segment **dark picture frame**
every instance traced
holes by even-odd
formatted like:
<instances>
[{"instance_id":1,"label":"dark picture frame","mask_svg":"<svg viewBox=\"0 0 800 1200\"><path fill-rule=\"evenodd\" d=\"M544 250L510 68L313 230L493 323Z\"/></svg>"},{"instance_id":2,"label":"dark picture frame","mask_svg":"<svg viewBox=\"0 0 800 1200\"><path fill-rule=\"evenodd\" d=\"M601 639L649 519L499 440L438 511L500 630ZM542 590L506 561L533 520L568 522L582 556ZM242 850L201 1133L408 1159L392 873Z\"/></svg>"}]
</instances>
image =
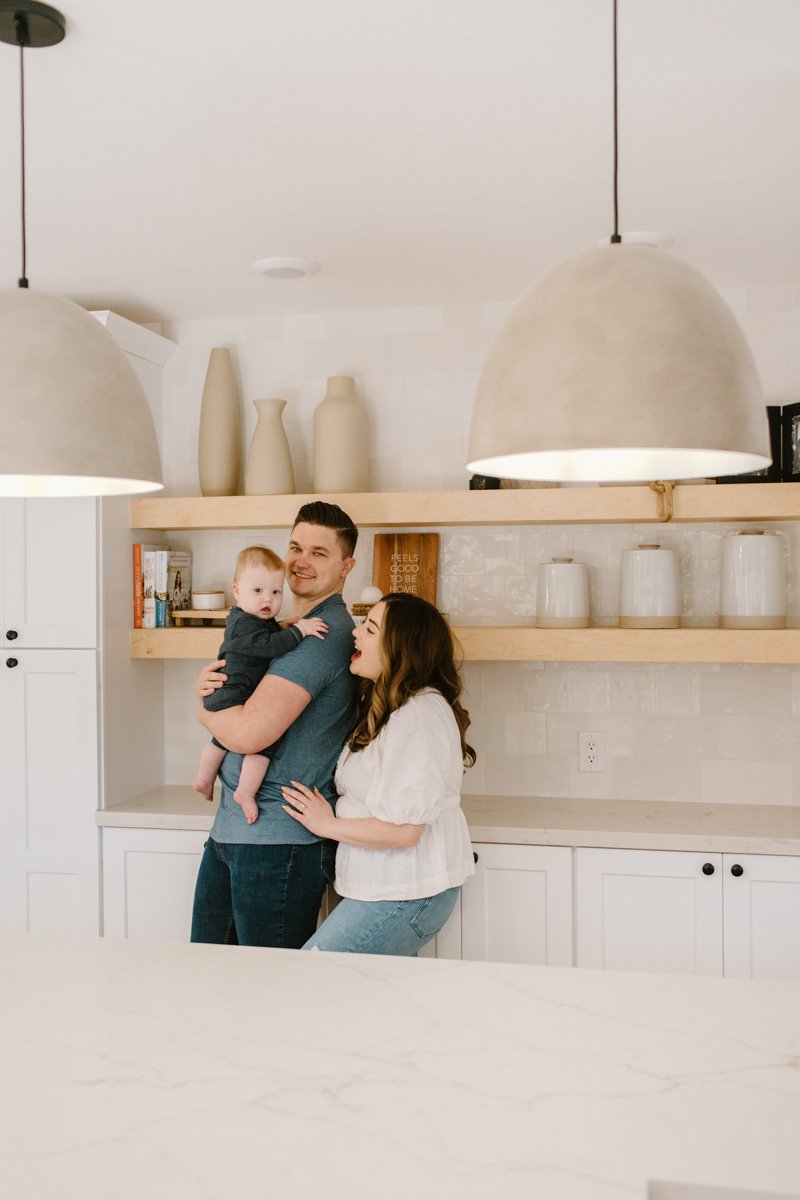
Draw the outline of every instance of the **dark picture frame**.
<instances>
[{"instance_id":1,"label":"dark picture frame","mask_svg":"<svg viewBox=\"0 0 800 1200\"><path fill-rule=\"evenodd\" d=\"M800 403L783 406L781 411L782 461L782 480L788 482L800 482Z\"/></svg>"},{"instance_id":2,"label":"dark picture frame","mask_svg":"<svg viewBox=\"0 0 800 1200\"><path fill-rule=\"evenodd\" d=\"M758 483L774 483L786 478L784 471L784 450L782 453L784 421L783 415L791 408L796 409L800 418L800 404L782 408L778 406L767 406L766 410L768 421L772 462L770 466L759 471L737 475L717 477L717 484ZM800 474L792 478L800 479Z\"/></svg>"}]
</instances>

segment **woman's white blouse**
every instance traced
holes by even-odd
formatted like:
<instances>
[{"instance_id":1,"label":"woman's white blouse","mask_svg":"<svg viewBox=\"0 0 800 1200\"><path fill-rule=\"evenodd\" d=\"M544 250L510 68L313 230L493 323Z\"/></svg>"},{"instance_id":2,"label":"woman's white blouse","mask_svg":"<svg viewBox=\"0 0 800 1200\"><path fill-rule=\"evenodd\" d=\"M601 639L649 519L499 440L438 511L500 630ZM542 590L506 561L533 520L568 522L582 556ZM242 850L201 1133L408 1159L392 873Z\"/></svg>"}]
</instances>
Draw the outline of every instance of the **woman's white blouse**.
<instances>
[{"instance_id":1,"label":"woman's white blouse","mask_svg":"<svg viewBox=\"0 0 800 1200\"><path fill-rule=\"evenodd\" d=\"M379 735L360 752L342 751L336 770L335 785L339 796L335 813L342 818L375 818L395 824L426 824L416 846L381 850L338 844L335 889L344 897L368 901L423 898L462 884L475 870L468 828L460 804L463 764L459 731L452 709L439 692L431 689L419 693L393 713Z\"/></svg>"}]
</instances>

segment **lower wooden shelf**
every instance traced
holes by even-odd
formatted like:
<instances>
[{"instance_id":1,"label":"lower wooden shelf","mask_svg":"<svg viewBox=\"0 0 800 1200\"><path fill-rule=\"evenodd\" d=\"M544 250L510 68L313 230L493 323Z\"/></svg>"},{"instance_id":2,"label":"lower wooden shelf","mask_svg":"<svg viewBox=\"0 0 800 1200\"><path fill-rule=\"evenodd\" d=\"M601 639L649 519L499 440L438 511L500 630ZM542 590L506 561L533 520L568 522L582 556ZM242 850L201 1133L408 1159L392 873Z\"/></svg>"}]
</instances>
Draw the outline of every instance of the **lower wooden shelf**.
<instances>
[{"instance_id":1,"label":"lower wooden shelf","mask_svg":"<svg viewBox=\"0 0 800 1200\"><path fill-rule=\"evenodd\" d=\"M800 629L774 630L734 630L711 628L648 630L607 627L560 630L510 626L501 627L463 626L454 629L467 661L680 662L778 664L800 663ZM131 634L131 657L146 659L191 659L210 661L216 657L222 634L221 628L135 629Z\"/></svg>"}]
</instances>

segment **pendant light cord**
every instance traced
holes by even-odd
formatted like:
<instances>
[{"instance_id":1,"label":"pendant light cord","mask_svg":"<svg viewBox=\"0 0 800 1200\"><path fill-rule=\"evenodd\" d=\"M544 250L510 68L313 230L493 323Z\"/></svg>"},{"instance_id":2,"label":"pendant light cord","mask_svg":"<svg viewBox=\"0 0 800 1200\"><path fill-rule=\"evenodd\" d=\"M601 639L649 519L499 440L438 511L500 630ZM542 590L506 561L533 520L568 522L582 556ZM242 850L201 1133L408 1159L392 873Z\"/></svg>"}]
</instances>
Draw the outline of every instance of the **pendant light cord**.
<instances>
[{"instance_id":1,"label":"pendant light cord","mask_svg":"<svg viewBox=\"0 0 800 1200\"><path fill-rule=\"evenodd\" d=\"M23 14L17 13L15 17L16 34L19 47L20 105L20 133L21 163L20 178L21 182L20 199L21 225L21 274L17 284L19 288L28 288L28 281L26 274L26 169L25 146L25 98L24 75L24 47L29 43L27 22Z\"/></svg>"},{"instance_id":2,"label":"pendant light cord","mask_svg":"<svg viewBox=\"0 0 800 1200\"><path fill-rule=\"evenodd\" d=\"M610 240L612 244L621 242L619 231L618 200L618 163L619 159L618 142L618 65L617 30L617 0L613 0L613 215L613 232Z\"/></svg>"}]
</instances>

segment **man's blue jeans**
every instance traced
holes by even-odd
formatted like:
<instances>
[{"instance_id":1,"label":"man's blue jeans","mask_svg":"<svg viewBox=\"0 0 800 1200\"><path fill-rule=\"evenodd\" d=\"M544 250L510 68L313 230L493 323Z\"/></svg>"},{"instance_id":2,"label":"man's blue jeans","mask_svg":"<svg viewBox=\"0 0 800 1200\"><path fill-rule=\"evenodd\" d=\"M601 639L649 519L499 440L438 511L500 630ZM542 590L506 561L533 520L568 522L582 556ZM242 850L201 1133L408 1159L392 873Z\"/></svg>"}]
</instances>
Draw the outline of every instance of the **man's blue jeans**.
<instances>
[{"instance_id":1,"label":"man's blue jeans","mask_svg":"<svg viewBox=\"0 0 800 1200\"><path fill-rule=\"evenodd\" d=\"M191 942L269 947L300 948L315 931L322 899L327 884L333 881L336 843L324 841L307 844L270 845L217 843L209 836L200 867L195 890Z\"/></svg>"}]
</instances>

